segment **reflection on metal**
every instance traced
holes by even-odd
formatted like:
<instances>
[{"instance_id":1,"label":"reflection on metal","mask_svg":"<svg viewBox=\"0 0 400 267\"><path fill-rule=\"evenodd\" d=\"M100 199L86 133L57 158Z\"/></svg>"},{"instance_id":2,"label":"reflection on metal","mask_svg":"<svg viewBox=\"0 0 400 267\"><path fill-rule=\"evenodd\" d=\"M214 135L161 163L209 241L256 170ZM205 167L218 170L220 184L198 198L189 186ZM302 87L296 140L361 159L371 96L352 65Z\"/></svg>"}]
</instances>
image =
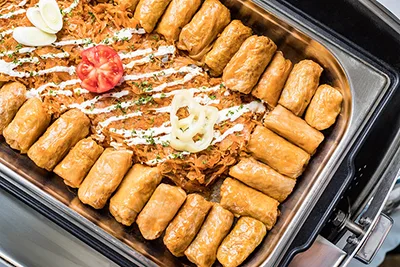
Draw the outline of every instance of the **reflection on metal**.
<instances>
[{"instance_id":1,"label":"reflection on metal","mask_svg":"<svg viewBox=\"0 0 400 267\"><path fill-rule=\"evenodd\" d=\"M323 236L318 236L312 246L306 251L295 256L293 260L289 265L289 267L311 267L330 266L334 267L339 265L344 258L346 253L327 240Z\"/></svg>"}]
</instances>

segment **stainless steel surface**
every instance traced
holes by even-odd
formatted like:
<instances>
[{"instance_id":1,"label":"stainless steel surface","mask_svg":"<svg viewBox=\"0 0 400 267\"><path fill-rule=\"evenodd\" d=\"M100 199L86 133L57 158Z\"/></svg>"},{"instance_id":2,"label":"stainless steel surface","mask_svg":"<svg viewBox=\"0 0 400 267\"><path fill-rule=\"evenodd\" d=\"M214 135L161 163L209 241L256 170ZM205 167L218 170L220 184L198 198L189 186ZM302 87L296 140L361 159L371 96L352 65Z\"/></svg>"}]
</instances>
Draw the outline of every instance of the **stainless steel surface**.
<instances>
[{"instance_id":1,"label":"stainless steel surface","mask_svg":"<svg viewBox=\"0 0 400 267\"><path fill-rule=\"evenodd\" d=\"M4 266L56 266L60 267L79 266L118 266L96 251L92 249L82 242L44 217L1 189L0 190L0 200L2 212L2 216L0 216L0 267L3 261Z\"/></svg>"},{"instance_id":2,"label":"stainless steel surface","mask_svg":"<svg viewBox=\"0 0 400 267\"><path fill-rule=\"evenodd\" d=\"M232 0L221 1L231 8L233 16L242 19L244 23L254 28L256 32L271 37L286 56L296 62L304 58L310 58L319 62L325 69L322 80L340 88L345 100L342 111L335 126L322 145L298 183L294 192L281 206L281 215L276 226L272 230L254 255L246 263L247 267L259 265L268 266L275 265L284 254L288 244L294 237L338 167L341 161L370 117L389 86L389 78L383 73L356 57L327 38L279 9L267 3ZM93 237L119 252L123 256L137 263L141 262L148 267L157 264L167 266L177 266L188 263L174 257L163 247L161 239L151 242L143 240L136 226L127 229L116 222L106 210L96 211L80 203L75 193L65 186L61 179L52 174L39 169L26 157L13 152L2 140L0 144L0 173L8 182L37 199L72 224L76 225Z\"/></svg>"},{"instance_id":3,"label":"stainless steel surface","mask_svg":"<svg viewBox=\"0 0 400 267\"><path fill-rule=\"evenodd\" d=\"M357 252L356 257L359 260L369 265L382 245L393 224L393 220L385 214L381 214L378 219L376 224L371 232L369 237L364 243L359 251Z\"/></svg>"},{"instance_id":4,"label":"stainless steel surface","mask_svg":"<svg viewBox=\"0 0 400 267\"><path fill-rule=\"evenodd\" d=\"M318 236L312 246L306 251L295 256L293 260L289 265L289 267L314 267L327 266L334 267L339 265L341 261L345 258L346 253L330 242L322 236Z\"/></svg>"}]
</instances>

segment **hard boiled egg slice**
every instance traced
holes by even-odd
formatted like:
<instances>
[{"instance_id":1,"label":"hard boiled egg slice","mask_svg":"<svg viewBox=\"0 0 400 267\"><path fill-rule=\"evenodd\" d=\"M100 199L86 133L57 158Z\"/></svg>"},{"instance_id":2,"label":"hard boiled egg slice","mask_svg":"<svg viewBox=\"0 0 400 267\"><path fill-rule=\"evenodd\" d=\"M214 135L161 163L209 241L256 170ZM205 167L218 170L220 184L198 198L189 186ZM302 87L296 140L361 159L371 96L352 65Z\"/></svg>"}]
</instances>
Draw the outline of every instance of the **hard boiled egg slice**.
<instances>
[{"instance_id":1,"label":"hard boiled egg slice","mask_svg":"<svg viewBox=\"0 0 400 267\"><path fill-rule=\"evenodd\" d=\"M19 43L28 46L46 46L51 44L56 41L57 38L55 34L51 34L44 32L39 29L35 27L18 27L14 29L13 34L13 38Z\"/></svg>"},{"instance_id":2,"label":"hard boiled egg slice","mask_svg":"<svg viewBox=\"0 0 400 267\"><path fill-rule=\"evenodd\" d=\"M61 14L60 9L56 1L54 0L40 0L39 3L39 9L42 17L47 26L53 30L57 31L57 32L61 30L63 26L63 19Z\"/></svg>"},{"instance_id":3,"label":"hard boiled egg slice","mask_svg":"<svg viewBox=\"0 0 400 267\"><path fill-rule=\"evenodd\" d=\"M26 13L27 17L32 24L41 30L48 33L53 34L57 33L57 31L52 29L48 27L46 23L43 19L40 12L39 8L32 7L28 9Z\"/></svg>"}]
</instances>

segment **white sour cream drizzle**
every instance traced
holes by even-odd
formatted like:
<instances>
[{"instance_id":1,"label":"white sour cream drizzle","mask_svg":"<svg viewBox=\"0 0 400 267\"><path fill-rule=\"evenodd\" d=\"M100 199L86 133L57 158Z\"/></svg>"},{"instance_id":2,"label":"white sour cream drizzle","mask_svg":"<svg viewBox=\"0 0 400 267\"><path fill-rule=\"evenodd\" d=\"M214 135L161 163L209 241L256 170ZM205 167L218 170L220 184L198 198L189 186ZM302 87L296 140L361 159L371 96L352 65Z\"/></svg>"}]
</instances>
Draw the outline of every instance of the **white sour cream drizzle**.
<instances>
[{"instance_id":1,"label":"white sour cream drizzle","mask_svg":"<svg viewBox=\"0 0 400 267\"><path fill-rule=\"evenodd\" d=\"M71 55L67 52L63 52L59 53L51 53L45 54L40 56L40 58L45 59L58 58L62 59L60 58L67 58Z\"/></svg>"},{"instance_id":2,"label":"white sour cream drizzle","mask_svg":"<svg viewBox=\"0 0 400 267\"><path fill-rule=\"evenodd\" d=\"M79 0L74 0L72 4L68 7L62 10L63 15L64 14L67 14L71 12L72 10L78 6L79 2Z\"/></svg>"},{"instance_id":3,"label":"white sour cream drizzle","mask_svg":"<svg viewBox=\"0 0 400 267\"><path fill-rule=\"evenodd\" d=\"M2 37L6 37L5 36L13 33L13 29L8 29L10 30L6 30L0 33L1 38Z\"/></svg>"},{"instance_id":4,"label":"white sour cream drizzle","mask_svg":"<svg viewBox=\"0 0 400 267\"><path fill-rule=\"evenodd\" d=\"M134 66L143 64L148 63L154 60L154 57L159 57L164 56L175 53L175 47L173 46L160 46L157 51L153 54L152 55L153 50L151 49L150 48L150 53L146 53L148 54L147 56L137 60L132 61L128 64L124 64L124 68L133 68ZM148 49L143 49L142 51L144 50L148 51ZM133 52L130 56L131 58L132 56ZM124 58L129 58L127 57L126 57Z\"/></svg>"},{"instance_id":5,"label":"white sour cream drizzle","mask_svg":"<svg viewBox=\"0 0 400 267\"><path fill-rule=\"evenodd\" d=\"M190 152L184 151L182 152L169 154L167 157L160 159L156 159L158 158L151 160L147 161L146 164L151 166L153 165L157 165L155 164L160 163L170 159L174 159L178 157L182 157L188 155L190 155Z\"/></svg>"},{"instance_id":6,"label":"white sour cream drizzle","mask_svg":"<svg viewBox=\"0 0 400 267\"><path fill-rule=\"evenodd\" d=\"M57 84L52 82L42 85L36 89L34 88L30 89L26 94L27 98L38 97L40 97L40 95L45 89L49 87L58 88L62 90L69 86L77 84L81 82L79 79L73 79L75 80L70 80ZM79 90L83 90L87 91L87 90L79 88L76 89Z\"/></svg>"}]
</instances>

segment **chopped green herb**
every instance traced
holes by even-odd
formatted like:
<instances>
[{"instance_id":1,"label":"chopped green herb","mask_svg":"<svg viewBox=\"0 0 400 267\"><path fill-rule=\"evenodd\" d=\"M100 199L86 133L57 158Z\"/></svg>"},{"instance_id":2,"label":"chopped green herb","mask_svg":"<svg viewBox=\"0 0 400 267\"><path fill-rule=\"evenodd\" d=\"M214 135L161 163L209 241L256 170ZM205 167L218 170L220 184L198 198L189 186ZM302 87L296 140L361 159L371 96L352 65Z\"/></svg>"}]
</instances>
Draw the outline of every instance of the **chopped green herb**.
<instances>
[{"instance_id":1,"label":"chopped green herb","mask_svg":"<svg viewBox=\"0 0 400 267\"><path fill-rule=\"evenodd\" d=\"M208 97L212 100L215 100L216 98L216 96L214 95L212 95Z\"/></svg>"},{"instance_id":2,"label":"chopped green herb","mask_svg":"<svg viewBox=\"0 0 400 267\"><path fill-rule=\"evenodd\" d=\"M17 44L16 47L17 50L21 49L23 46L22 44Z\"/></svg>"},{"instance_id":3,"label":"chopped green herb","mask_svg":"<svg viewBox=\"0 0 400 267\"><path fill-rule=\"evenodd\" d=\"M161 99L165 98L166 96L166 94L165 93L161 93Z\"/></svg>"},{"instance_id":4,"label":"chopped green herb","mask_svg":"<svg viewBox=\"0 0 400 267\"><path fill-rule=\"evenodd\" d=\"M163 147L168 147L170 144L170 142L168 141L162 141L161 143Z\"/></svg>"},{"instance_id":5,"label":"chopped green herb","mask_svg":"<svg viewBox=\"0 0 400 267\"><path fill-rule=\"evenodd\" d=\"M148 103L153 101L153 97L151 96L142 96L136 101L136 105L144 105Z\"/></svg>"},{"instance_id":6,"label":"chopped green herb","mask_svg":"<svg viewBox=\"0 0 400 267\"><path fill-rule=\"evenodd\" d=\"M93 23L96 19L95 15L90 11L88 13L91 17Z\"/></svg>"}]
</instances>

